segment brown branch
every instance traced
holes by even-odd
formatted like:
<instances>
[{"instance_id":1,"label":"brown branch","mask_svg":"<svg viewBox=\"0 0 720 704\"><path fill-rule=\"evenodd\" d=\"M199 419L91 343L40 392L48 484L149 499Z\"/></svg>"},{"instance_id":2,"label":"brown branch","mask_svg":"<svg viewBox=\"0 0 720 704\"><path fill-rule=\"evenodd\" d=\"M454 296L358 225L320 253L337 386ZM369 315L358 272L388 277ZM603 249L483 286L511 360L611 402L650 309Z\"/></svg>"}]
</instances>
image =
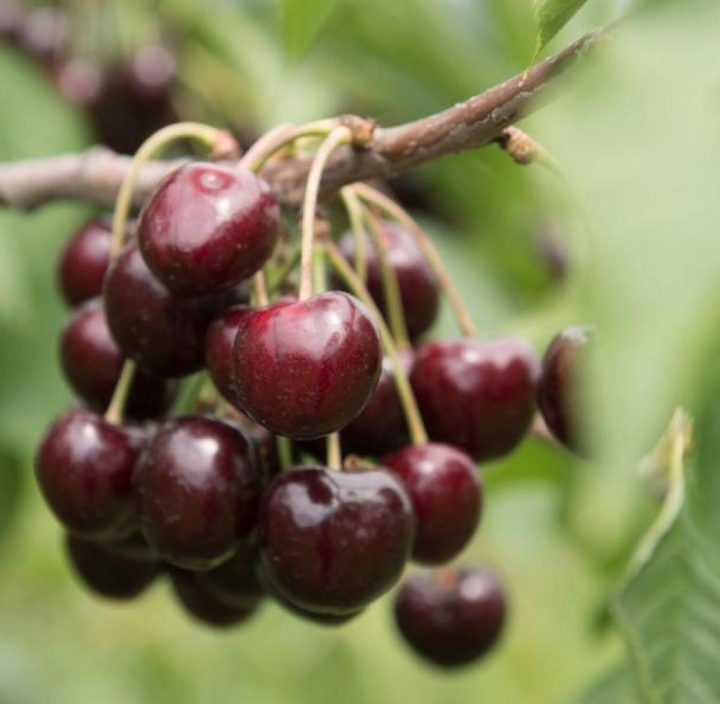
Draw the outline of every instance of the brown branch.
<instances>
[{"instance_id":1,"label":"brown branch","mask_svg":"<svg viewBox=\"0 0 720 704\"><path fill-rule=\"evenodd\" d=\"M354 181L386 177L446 155L484 146L499 139L506 128L539 106L539 98L551 82L595 46L604 33L600 30L588 34L545 61L495 87L437 114L406 124L388 128L377 128L365 148L344 147L338 150L328 164L320 187L323 193L333 192ZM68 155L0 164L0 204L29 209L57 199L74 199L112 205L130 160L101 148L94 148L83 154ZM300 157L272 161L265 166L263 173L284 203L295 204L300 202L311 159ZM138 203L142 202L152 188L181 162L153 162L143 168L135 195Z\"/></svg>"}]
</instances>

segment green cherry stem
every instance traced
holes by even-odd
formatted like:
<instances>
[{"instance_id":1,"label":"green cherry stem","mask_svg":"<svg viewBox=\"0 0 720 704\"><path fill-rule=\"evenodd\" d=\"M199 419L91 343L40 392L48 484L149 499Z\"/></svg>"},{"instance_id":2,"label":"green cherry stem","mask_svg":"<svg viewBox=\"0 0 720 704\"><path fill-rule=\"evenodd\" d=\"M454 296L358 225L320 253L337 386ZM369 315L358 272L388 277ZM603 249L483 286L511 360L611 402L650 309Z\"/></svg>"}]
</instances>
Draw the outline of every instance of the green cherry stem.
<instances>
[{"instance_id":1,"label":"green cherry stem","mask_svg":"<svg viewBox=\"0 0 720 704\"><path fill-rule=\"evenodd\" d=\"M408 213L392 199L375 189L365 184L357 183L352 186L356 194L365 201L372 204L403 225L410 231L431 267L441 287L445 293L454 311L463 335L469 337L475 335L475 327L458 291L431 239Z\"/></svg>"},{"instance_id":2,"label":"green cherry stem","mask_svg":"<svg viewBox=\"0 0 720 704\"><path fill-rule=\"evenodd\" d=\"M124 410L134 375L136 364L131 360L127 359L124 363L120 376L114 390L110 402L104 415L104 419L109 423L113 425L122 425L124 417Z\"/></svg>"},{"instance_id":3,"label":"green cherry stem","mask_svg":"<svg viewBox=\"0 0 720 704\"><path fill-rule=\"evenodd\" d=\"M347 212L353 234L355 247L355 269L361 281L365 284L367 277L367 241L366 234L363 222L363 207L361 202L350 187L343 187L340 192L341 198Z\"/></svg>"},{"instance_id":4,"label":"green cherry stem","mask_svg":"<svg viewBox=\"0 0 720 704\"><path fill-rule=\"evenodd\" d=\"M411 438L414 444L427 443L428 437L416 401L405 372L392 336L378 309L363 283L345 259L334 243L326 241L322 243L332 266L350 289L368 308L378 325L383 346L392 366L395 383L403 408Z\"/></svg>"},{"instance_id":5,"label":"green cherry stem","mask_svg":"<svg viewBox=\"0 0 720 704\"><path fill-rule=\"evenodd\" d=\"M264 306L268 305L269 301L268 291L266 279L263 269L261 269L253 275L252 282L252 293L253 301L256 306Z\"/></svg>"},{"instance_id":6,"label":"green cherry stem","mask_svg":"<svg viewBox=\"0 0 720 704\"><path fill-rule=\"evenodd\" d=\"M353 135L347 127L341 126L332 130L317 150L311 165L308 175L303 204L301 238L300 283L298 297L301 302L312 296L313 282L312 261L315 224L315 216L320 183L323 171L330 156L335 149L342 144L349 143Z\"/></svg>"},{"instance_id":7,"label":"green cherry stem","mask_svg":"<svg viewBox=\"0 0 720 704\"><path fill-rule=\"evenodd\" d=\"M291 440L286 437L277 435L276 438L276 444L278 452L278 458L281 470L286 471L292 468L293 465Z\"/></svg>"}]
</instances>

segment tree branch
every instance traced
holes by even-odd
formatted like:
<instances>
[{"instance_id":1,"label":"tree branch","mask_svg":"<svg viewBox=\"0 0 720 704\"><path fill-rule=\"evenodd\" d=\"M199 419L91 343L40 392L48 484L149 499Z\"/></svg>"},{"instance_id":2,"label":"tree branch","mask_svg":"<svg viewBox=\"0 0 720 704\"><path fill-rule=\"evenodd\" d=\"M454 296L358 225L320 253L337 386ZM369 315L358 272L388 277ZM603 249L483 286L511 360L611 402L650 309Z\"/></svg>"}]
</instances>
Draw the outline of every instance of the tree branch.
<instances>
[{"instance_id":1,"label":"tree branch","mask_svg":"<svg viewBox=\"0 0 720 704\"><path fill-rule=\"evenodd\" d=\"M539 99L553 80L594 48L605 32L599 30L586 35L568 47L525 72L446 110L410 123L388 128L376 128L371 141L363 148L342 147L332 156L323 175L320 191L326 194L354 181L386 177L446 155L484 146L501 138L505 129L539 106ZM0 164L0 203L19 208L30 209L54 200L71 199L112 205L130 162L129 158L96 146L83 154L67 155ZM263 169L263 176L269 180L281 201L287 204L298 204L301 200L311 159L299 157L271 161ZM158 182L182 162L151 162L143 168L135 194L136 203L141 203Z\"/></svg>"}]
</instances>

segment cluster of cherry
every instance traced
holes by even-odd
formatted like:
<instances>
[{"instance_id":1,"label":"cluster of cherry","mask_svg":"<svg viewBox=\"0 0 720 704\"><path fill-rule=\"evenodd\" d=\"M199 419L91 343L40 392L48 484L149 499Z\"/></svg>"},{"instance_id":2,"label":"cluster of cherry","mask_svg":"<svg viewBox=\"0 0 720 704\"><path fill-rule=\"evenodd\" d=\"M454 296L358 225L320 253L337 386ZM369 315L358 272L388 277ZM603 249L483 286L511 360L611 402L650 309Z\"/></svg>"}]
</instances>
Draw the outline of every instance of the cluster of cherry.
<instances>
[{"instance_id":1,"label":"cluster of cherry","mask_svg":"<svg viewBox=\"0 0 720 704\"><path fill-rule=\"evenodd\" d=\"M65 299L75 309L62 335L61 358L66 378L83 403L52 423L39 446L35 470L44 498L67 531L68 556L80 577L95 591L110 598L138 596L161 572L169 576L179 600L192 615L217 627L243 622L268 596L299 616L324 624L345 623L397 583L409 561L441 569L412 573L396 595L396 622L409 644L429 661L446 667L469 662L486 652L500 637L507 607L501 583L489 569L447 567L470 541L481 517L483 491L476 464L510 453L527 433L535 416L538 387L545 419L558 437L572 445L574 408L573 369L586 337L577 331L559 336L541 367L529 345L514 336L482 343L471 337L417 343L435 321L447 276L426 236L386 195L360 183L347 193L353 228L335 244L329 234L313 245L314 261L302 252L299 296L290 274L294 269L279 206L267 183L246 167L194 162L171 173L145 203L136 224L122 230L119 244L103 222L91 222L71 238L60 260L60 285ZM178 378L202 371L199 384L186 383L177 403ZM279 285L268 285L266 273L281 258ZM334 271L329 287L325 269L330 262Z\"/></svg>"}]
</instances>

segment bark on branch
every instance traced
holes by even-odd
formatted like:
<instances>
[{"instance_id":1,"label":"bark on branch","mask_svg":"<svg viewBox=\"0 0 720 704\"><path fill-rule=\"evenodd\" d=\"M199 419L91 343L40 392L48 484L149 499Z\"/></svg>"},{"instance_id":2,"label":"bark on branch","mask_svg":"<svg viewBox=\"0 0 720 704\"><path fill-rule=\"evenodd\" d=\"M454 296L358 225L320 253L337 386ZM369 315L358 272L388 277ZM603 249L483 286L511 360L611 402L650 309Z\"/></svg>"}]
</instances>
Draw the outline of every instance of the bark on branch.
<instances>
[{"instance_id":1,"label":"bark on branch","mask_svg":"<svg viewBox=\"0 0 720 704\"><path fill-rule=\"evenodd\" d=\"M497 86L439 113L399 126L376 129L372 139L365 148L342 147L334 154L323 175L321 191L326 194L354 181L386 177L446 155L484 146L498 140L508 126L538 107L540 96L557 77L591 50L604 34L599 30L588 34L555 55ZM129 158L96 146L83 154L72 154L0 164L0 203L22 209L30 209L54 200L69 199L112 205L130 162ZM267 163L262 175L269 180L282 202L293 205L300 202L310 163L308 158L288 158ZM135 196L139 204L162 178L182 162L151 162L143 168Z\"/></svg>"}]
</instances>

